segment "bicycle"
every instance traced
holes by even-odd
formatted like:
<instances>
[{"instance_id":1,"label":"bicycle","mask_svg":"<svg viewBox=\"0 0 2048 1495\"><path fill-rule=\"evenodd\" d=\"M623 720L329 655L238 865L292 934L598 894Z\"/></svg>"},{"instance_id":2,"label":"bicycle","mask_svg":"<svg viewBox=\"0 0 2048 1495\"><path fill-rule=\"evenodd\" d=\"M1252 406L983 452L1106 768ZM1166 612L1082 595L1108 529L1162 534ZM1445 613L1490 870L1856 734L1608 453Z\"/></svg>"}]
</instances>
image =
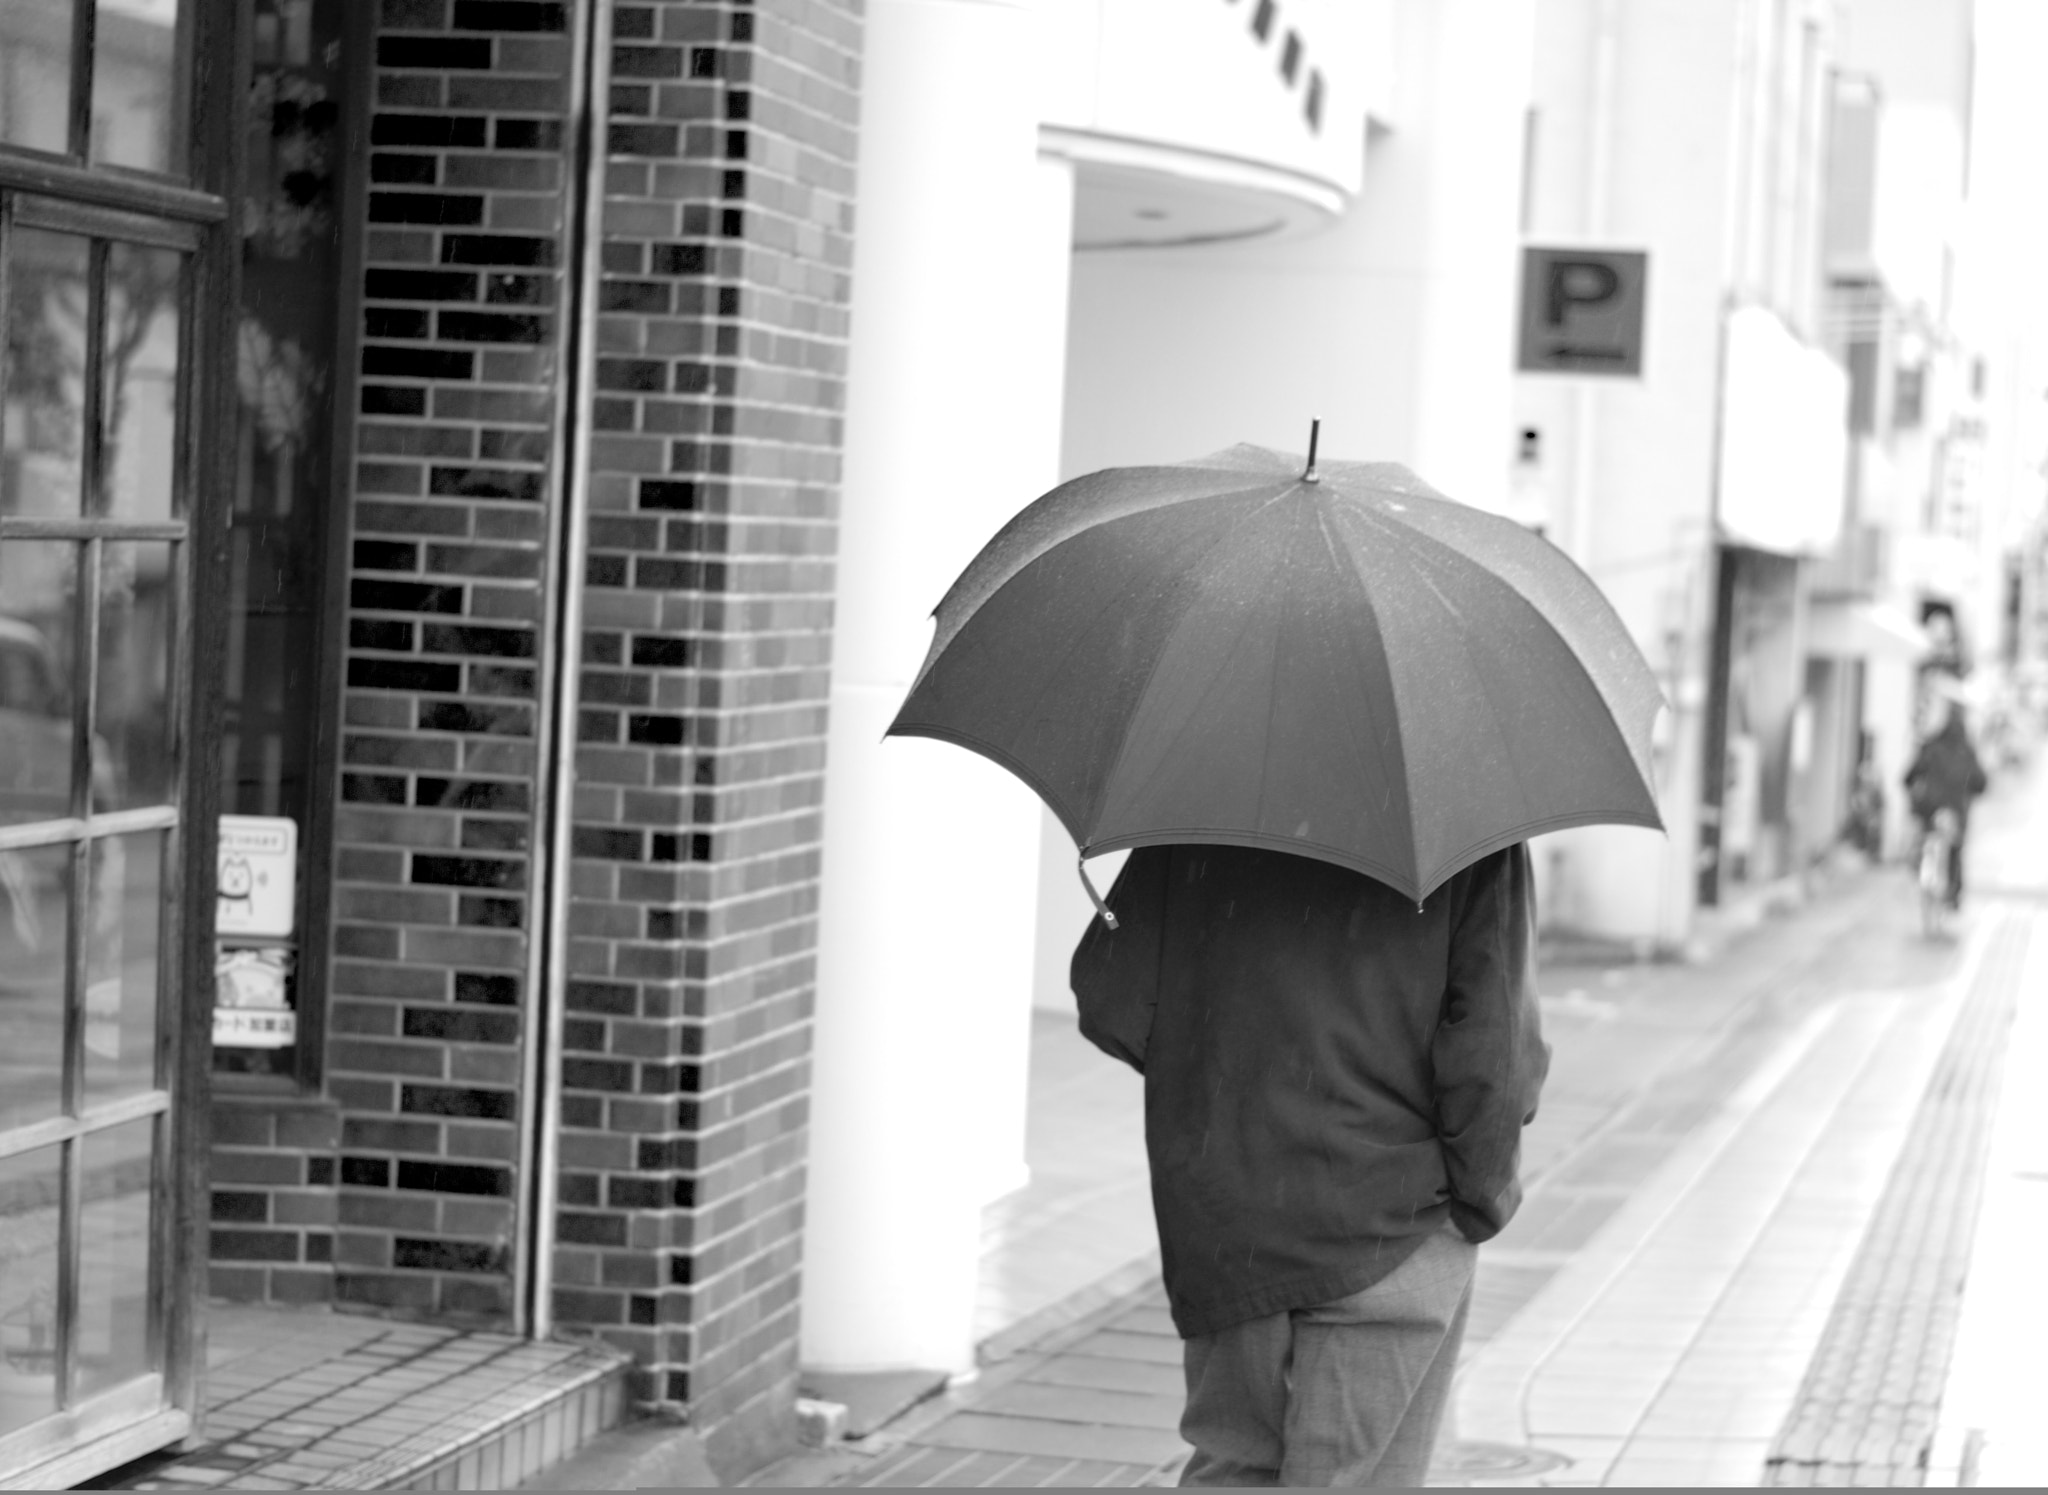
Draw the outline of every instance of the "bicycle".
<instances>
[{"instance_id":1,"label":"bicycle","mask_svg":"<svg viewBox=\"0 0 2048 1495\"><path fill-rule=\"evenodd\" d=\"M1919 853L1918 876L1923 934L1929 938L1936 938L1944 932L1949 914L1953 911L1950 858L1959 828L1957 817L1952 809L1944 807L1935 811L1923 836Z\"/></svg>"}]
</instances>

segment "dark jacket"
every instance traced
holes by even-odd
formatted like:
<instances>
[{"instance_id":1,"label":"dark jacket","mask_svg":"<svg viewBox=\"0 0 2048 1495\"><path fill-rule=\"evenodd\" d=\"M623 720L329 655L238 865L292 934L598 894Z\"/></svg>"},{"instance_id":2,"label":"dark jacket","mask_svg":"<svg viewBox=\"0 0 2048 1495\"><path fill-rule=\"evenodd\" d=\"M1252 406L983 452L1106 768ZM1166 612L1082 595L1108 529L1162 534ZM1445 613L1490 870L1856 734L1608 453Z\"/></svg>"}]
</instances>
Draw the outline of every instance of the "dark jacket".
<instances>
[{"instance_id":1,"label":"dark jacket","mask_svg":"<svg viewBox=\"0 0 2048 1495\"><path fill-rule=\"evenodd\" d=\"M1072 980L1085 1036L1143 1073L1153 1197L1170 1305L1179 1332L1193 1338L1262 1315L1334 1300L1372 1286L1449 1218L1473 1242L1496 1235L1519 1206L1519 1130L1533 1115L1548 1063L1533 983L1533 888L1526 846L1499 851L1453 877L1422 906L1366 876L1317 860L1249 848L1183 845L1135 850L1107 898L1121 927L1094 922L1073 955Z\"/></svg>"},{"instance_id":2,"label":"dark jacket","mask_svg":"<svg viewBox=\"0 0 2048 1495\"><path fill-rule=\"evenodd\" d=\"M1948 808L1966 821L1971 801L1986 790L1989 781L1959 716L1951 715L1941 730L1923 742L1904 779L1913 813L1927 820L1939 809Z\"/></svg>"}]
</instances>

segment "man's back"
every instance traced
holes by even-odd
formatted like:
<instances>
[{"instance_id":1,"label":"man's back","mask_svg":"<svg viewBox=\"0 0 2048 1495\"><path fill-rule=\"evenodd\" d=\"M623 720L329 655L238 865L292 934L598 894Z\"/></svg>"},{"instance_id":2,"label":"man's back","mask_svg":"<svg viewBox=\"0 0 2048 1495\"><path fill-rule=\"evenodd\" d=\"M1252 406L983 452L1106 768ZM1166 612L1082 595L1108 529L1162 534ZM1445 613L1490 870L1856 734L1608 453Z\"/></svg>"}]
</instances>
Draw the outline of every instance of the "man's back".
<instances>
[{"instance_id":1,"label":"man's back","mask_svg":"<svg viewBox=\"0 0 2048 1495\"><path fill-rule=\"evenodd\" d=\"M1421 907L1366 876L1316 860L1251 848L1181 845L1136 850L1109 897L1121 927L1093 926L1074 956L1073 983L1090 1038L1143 1068L1154 1201L1170 1303L1183 1335L1204 1335L1253 1317L1355 1294L1388 1274L1449 1216L1471 1241L1491 1237L1515 1208L1519 1130L1531 1112L1547 1065L1533 991L1530 871L1525 847L1508 848L1459 873Z\"/></svg>"}]
</instances>

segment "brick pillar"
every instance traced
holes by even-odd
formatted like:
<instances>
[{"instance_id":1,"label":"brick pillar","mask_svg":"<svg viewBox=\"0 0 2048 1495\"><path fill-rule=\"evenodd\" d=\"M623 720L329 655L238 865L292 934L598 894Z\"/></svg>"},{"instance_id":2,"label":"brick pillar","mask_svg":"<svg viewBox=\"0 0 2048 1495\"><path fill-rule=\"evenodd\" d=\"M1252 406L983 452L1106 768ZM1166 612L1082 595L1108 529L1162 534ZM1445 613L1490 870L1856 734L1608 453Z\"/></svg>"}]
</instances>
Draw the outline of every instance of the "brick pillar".
<instances>
[{"instance_id":1,"label":"brick pillar","mask_svg":"<svg viewBox=\"0 0 2048 1495\"><path fill-rule=\"evenodd\" d=\"M334 1262L337 1301L503 1323L510 1317L518 1113L536 792L536 634L554 483L550 473L567 170L562 148L570 50L564 5L536 0L382 0L377 11L359 385L338 378L337 397L358 399L340 801L336 822L335 935L326 1059L327 1090L342 1108Z\"/></svg>"},{"instance_id":2,"label":"brick pillar","mask_svg":"<svg viewBox=\"0 0 2048 1495\"><path fill-rule=\"evenodd\" d=\"M615 8L580 725L555 1308L561 1323L594 1326L641 1361L640 1397L687 1413L723 1467L745 1467L789 1441L797 1370L797 1312L834 533L840 442L857 95L858 0L752 3L621 3Z\"/></svg>"}]
</instances>

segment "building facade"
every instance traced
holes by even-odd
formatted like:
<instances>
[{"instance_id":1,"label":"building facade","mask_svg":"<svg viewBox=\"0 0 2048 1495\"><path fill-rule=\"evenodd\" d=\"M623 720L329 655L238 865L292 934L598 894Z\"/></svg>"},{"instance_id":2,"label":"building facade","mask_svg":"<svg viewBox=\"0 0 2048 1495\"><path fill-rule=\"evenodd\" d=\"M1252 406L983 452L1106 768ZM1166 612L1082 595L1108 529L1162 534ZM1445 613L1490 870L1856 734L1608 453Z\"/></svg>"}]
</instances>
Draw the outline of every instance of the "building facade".
<instances>
[{"instance_id":1,"label":"building facade","mask_svg":"<svg viewBox=\"0 0 2048 1495\"><path fill-rule=\"evenodd\" d=\"M1510 505L1512 298L1533 11L1524 4L1223 0L1192 10L1154 0L241 0L34 0L0 12L0 1066L0 1472L67 1483L180 1436L200 1398L204 1296L598 1338L631 1355L637 1404L691 1422L728 1476L790 1446L799 1369L967 1368L981 1209L1022 1178L1031 1008L1057 996L1085 907L1064 841L1028 794L967 755L879 740L946 582L1002 520L1060 478L1109 464L1182 459L1244 439L1297 449L1318 417L1328 455L1400 459L1467 502Z\"/></svg>"}]
</instances>

